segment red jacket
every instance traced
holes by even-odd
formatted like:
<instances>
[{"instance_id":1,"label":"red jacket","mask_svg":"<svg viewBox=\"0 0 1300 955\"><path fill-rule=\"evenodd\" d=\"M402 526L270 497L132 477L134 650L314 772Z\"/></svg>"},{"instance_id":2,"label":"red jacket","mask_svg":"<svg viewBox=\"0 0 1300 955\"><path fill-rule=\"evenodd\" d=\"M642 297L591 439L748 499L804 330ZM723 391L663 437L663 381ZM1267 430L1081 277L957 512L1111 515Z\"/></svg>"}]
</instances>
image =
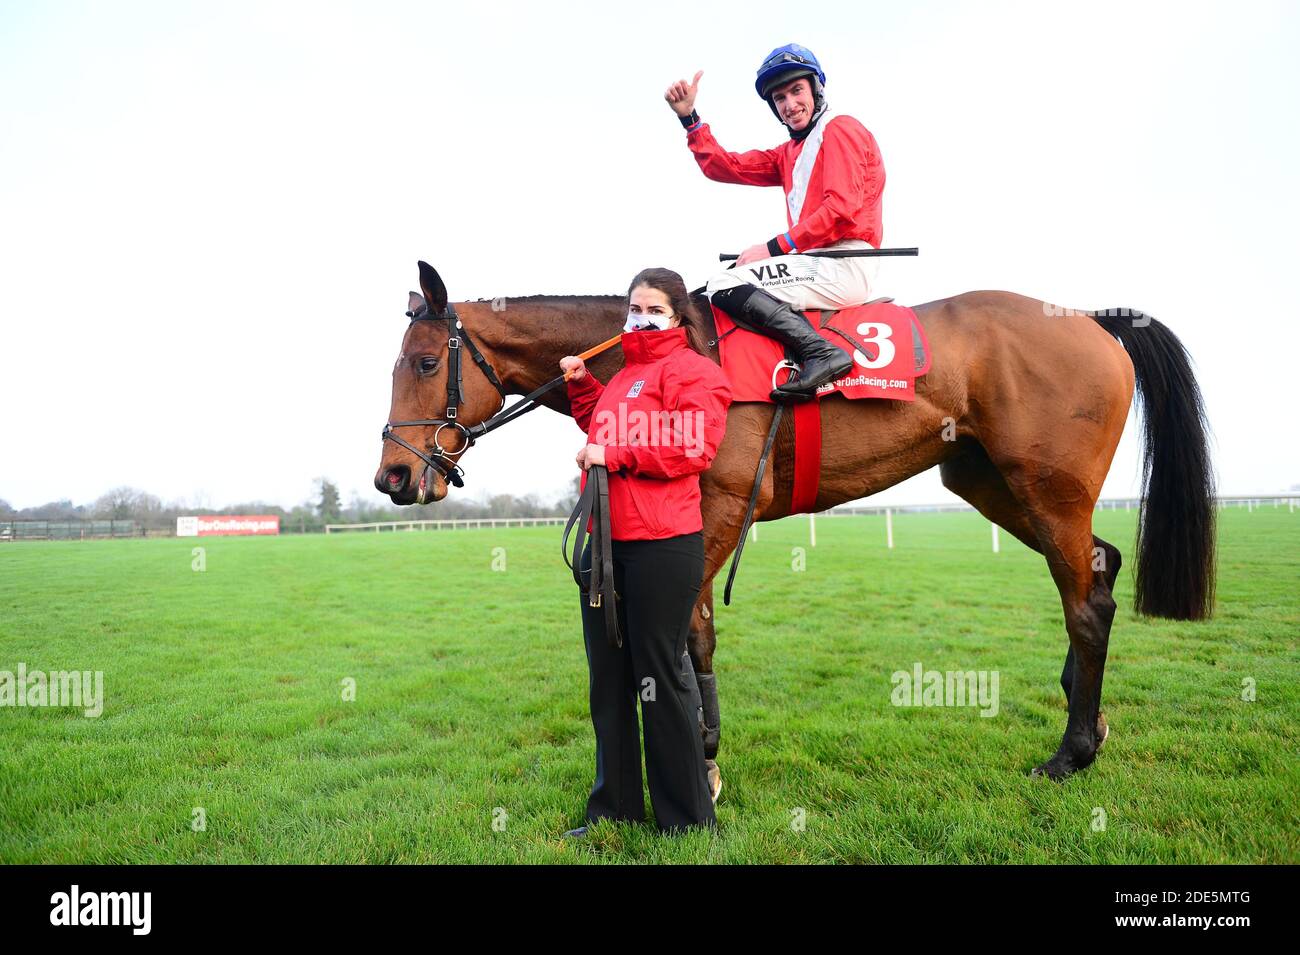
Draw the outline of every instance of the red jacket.
<instances>
[{"instance_id":1,"label":"red jacket","mask_svg":"<svg viewBox=\"0 0 1300 955\"><path fill-rule=\"evenodd\" d=\"M719 366L690 348L684 327L655 331L625 332L621 340L626 365L604 386L589 372L578 380L569 380L567 387L573 418L587 434L588 443L604 446L609 479L612 538L620 540L660 539L702 531L699 474L710 466L724 435L732 389Z\"/></svg>"},{"instance_id":2,"label":"red jacket","mask_svg":"<svg viewBox=\"0 0 1300 955\"><path fill-rule=\"evenodd\" d=\"M811 250L824 247L845 238L862 239L879 248L883 239L881 200L886 176L880 151L872 134L853 117L837 113L829 119L809 181L798 224L793 223L787 204L788 231L775 238L783 252ZM716 142L707 123L701 123L688 132L687 142L704 174L715 181L758 186L780 186L787 195L792 187L792 171L805 142L790 140L773 149L730 154Z\"/></svg>"}]
</instances>

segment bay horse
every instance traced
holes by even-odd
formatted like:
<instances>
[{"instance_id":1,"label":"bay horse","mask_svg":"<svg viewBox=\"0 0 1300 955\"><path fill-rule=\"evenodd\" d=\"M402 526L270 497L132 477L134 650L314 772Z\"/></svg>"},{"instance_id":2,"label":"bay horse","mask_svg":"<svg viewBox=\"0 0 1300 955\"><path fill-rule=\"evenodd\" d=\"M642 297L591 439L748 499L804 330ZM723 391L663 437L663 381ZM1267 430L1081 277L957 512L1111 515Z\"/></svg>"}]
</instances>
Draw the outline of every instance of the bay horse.
<instances>
[{"instance_id":1,"label":"bay horse","mask_svg":"<svg viewBox=\"0 0 1300 955\"><path fill-rule=\"evenodd\" d=\"M1201 394L1183 345L1165 325L1131 310L1073 311L1005 291L975 291L914 307L932 348L932 367L916 383L914 401L822 399L822 461L815 511L868 496L938 465L944 486L1045 558L1062 603L1069 645L1060 680L1068 702L1068 719L1058 750L1032 773L1060 780L1092 763L1109 730L1101 706L1102 683L1116 603L1111 594L1122 563L1119 549L1092 534L1092 515L1137 389L1143 414L1143 495L1136 542L1135 609L1143 615L1184 620L1205 619L1213 610L1215 579L1214 484ZM618 334L626 318L625 295L548 295L448 303L447 289L435 269L420 262L422 297L412 293L408 324L394 368L390 417L374 486L400 505L441 500L460 479L459 462L485 421L492 428L506 395L527 395L557 376L559 360ZM710 716L701 727L712 772L718 744L713 579L737 544L759 457L776 405L738 402L730 407L724 441L701 482L706 563L703 588L692 618L689 649ZM769 522L789 515L791 505L793 432L785 414L759 493L754 519ZM587 362L589 370L607 382L622 362L616 347ZM535 400L563 414L571 411L562 387ZM709 303L697 296L695 305L708 319Z\"/></svg>"}]
</instances>

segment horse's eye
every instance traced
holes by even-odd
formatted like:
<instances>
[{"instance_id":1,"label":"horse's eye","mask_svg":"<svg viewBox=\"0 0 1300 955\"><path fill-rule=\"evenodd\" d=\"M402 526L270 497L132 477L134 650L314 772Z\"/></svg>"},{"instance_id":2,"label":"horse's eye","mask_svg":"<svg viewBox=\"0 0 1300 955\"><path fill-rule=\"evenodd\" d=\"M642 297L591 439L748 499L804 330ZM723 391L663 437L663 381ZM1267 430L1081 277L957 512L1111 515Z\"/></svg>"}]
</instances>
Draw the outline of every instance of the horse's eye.
<instances>
[{"instance_id":1,"label":"horse's eye","mask_svg":"<svg viewBox=\"0 0 1300 955\"><path fill-rule=\"evenodd\" d=\"M435 372L439 363L438 357L427 356L420 359L418 365L419 369L422 374L431 374Z\"/></svg>"}]
</instances>

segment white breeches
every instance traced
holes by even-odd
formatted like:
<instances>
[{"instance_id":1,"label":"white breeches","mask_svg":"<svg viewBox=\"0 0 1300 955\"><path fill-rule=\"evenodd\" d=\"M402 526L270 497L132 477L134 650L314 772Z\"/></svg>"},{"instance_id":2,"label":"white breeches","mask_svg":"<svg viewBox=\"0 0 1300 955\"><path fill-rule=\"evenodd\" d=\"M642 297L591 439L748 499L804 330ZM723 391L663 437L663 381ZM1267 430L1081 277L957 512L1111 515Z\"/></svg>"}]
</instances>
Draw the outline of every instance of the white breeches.
<instances>
[{"instance_id":1,"label":"white breeches","mask_svg":"<svg viewBox=\"0 0 1300 955\"><path fill-rule=\"evenodd\" d=\"M879 259L875 257L832 258L811 256L804 254L791 254L762 259L729 269L712 277L706 285L706 294L748 283L762 288L776 298L800 310L817 309L835 310L866 303L871 300L879 269ZM823 248L830 249L874 248L869 243L858 239L846 239Z\"/></svg>"}]
</instances>

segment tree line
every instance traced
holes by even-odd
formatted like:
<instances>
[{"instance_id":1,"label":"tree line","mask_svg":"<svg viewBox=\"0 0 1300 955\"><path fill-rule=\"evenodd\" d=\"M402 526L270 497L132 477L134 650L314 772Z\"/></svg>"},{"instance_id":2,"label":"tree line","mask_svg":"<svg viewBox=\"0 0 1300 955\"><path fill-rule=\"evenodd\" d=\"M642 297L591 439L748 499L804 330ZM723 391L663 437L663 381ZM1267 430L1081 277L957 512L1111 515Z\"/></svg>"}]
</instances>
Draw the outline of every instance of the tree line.
<instances>
[{"instance_id":1,"label":"tree line","mask_svg":"<svg viewBox=\"0 0 1300 955\"><path fill-rule=\"evenodd\" d=\"M576 477L570 490L556 501L543 501L536 493L519 497L503 493L480 500L450 497L436 504L400 507L389 502L369 502L356 493L345 507L337 485L325 477L316 479L314 496L288 509L256 500L218 508L195 506L179 501L164 503L160 498L142 490L124 486L111 489L89 504L75 504L68 498L18 510L0 498L0 521L52 521L133 520L148 530L161 531L174 528L178 516L256 514L279 516L282 532L320 532L326 524L380 522L398 520L475 519L568 516L577 499L579 481Z\"/></svg>"}]
</instances>

